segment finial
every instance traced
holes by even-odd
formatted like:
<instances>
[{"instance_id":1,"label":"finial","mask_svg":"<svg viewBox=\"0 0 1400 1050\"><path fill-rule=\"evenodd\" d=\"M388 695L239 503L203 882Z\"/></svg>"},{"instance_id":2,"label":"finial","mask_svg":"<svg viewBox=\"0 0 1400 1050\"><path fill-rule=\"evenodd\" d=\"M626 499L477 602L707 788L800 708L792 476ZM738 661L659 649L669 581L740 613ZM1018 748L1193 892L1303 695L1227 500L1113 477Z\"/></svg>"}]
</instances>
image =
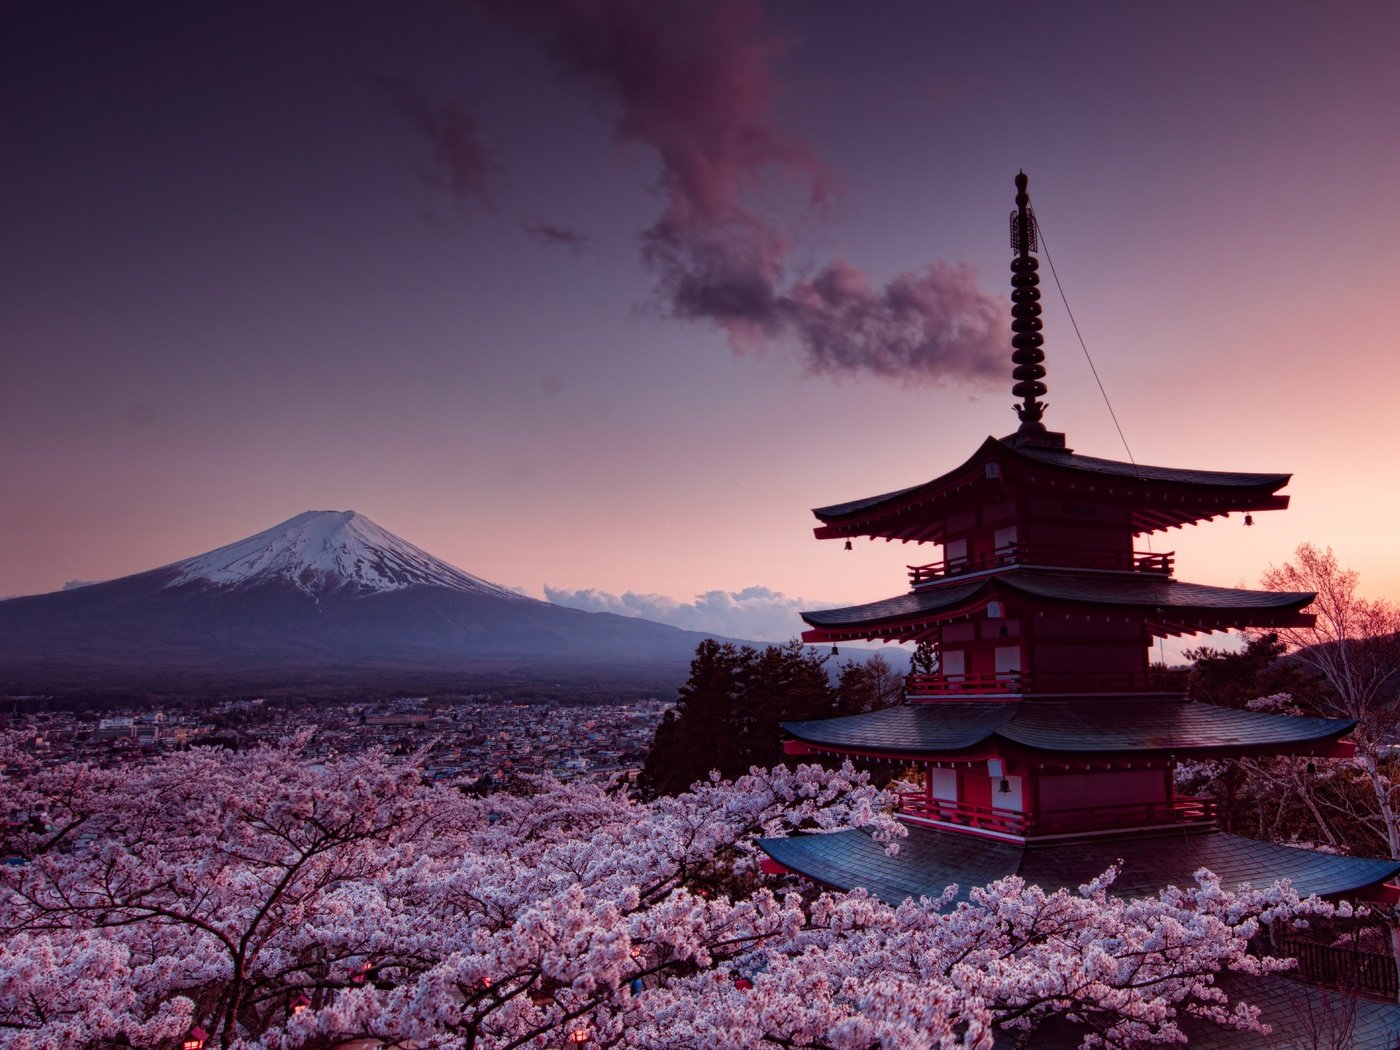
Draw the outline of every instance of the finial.
<instances>
[{"instance_id":1,"label":"finial","mask_svg":"<svg viewBox=\"0 0 1400 1050\"><path fill-rule=\"evenodd\" d=\"M1013 395L1022 398L1022 403L1014 406L1020 420L1017 435L1034 439L1048 434L1041 418L1047 405L1037 399L1048 391L1042 380L1044 375L1041 327L1037 269L1039 261L1030 254L1038 250L1038 230L1034 214L1030 209L1027 191L1028 178L1022 170L1015 178L1017 211L1010 214L1011 246L1017 256L1011 261L1012 285L1013 375Z\"/></svg>"}]
</instances>

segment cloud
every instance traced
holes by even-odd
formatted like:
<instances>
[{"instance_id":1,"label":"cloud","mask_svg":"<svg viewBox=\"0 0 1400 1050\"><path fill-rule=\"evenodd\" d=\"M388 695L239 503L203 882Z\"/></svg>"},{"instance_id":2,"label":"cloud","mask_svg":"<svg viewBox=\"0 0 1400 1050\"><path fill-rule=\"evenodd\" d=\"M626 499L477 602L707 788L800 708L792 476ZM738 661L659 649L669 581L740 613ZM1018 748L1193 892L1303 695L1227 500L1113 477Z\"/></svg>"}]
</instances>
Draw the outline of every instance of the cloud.
<instances>
[{"instance_id":1,"label":"cloud","mask_svg":"<svg viewBox=\"0 0 1400 1050\"><path fill-rule=\"evenodd\" d=\"M65 582L61 587L61 591L68 591L91 586L101 581L84 580L76 579Z\"/></svg>"},{"instance_id":2,"label":"cloud","mask_svg":"<svg viewBox=\"0 0 1400 1050\"><path fill-rule=\"evenodd\" d=\"M501 168L496 152L482 137L477 118L463 103L453 100L433 102L418 85L401 78L380 78L376 83L399 111L408 118L430 145L430 158L419 174L431 188L447 190L459 206L474 203L488 207L493 207L492 181Z\"/></svg>"},{"instance_id":3,"label":"cloud","mask_svg":"<svg viewBox=\"0 0 1400 1050\"><path fill-rule=\"evenodd\" d=\"M568 226L536 220L522 223L521 226L525 233L542 246L550 247L554 246L568 248L576 254L591 245L593 239L583 232Z\"/></svg>"},{"instance_id":4,"label":"cloud","mask_svg":"<svg viewBox=\"0 0 1400 1050\"><path fill-rule=\"evenodd\" d=\"M792 273L791 259L801 230L827 211L836 180L808 144L777 126L774 66L786 46L764 23L757 0L718 0L712 3L661 3L654 0L576 0L529 4L517 2L495 7L542 39L556 64L569 77L583 84L613 119L614 138L621 144L648 146L660 160L656 186L665 205L659 218L642 235L642 256L656 276L656 295L663 309L675 317L714 324L736 352L780 342L795 344L813 374L886 377L906 384L981 381L1004 375L1009 343L1009 314L1003 301L979 291L968 268L938 262L880 285L847 262L835 259L805 277Z\"/></svg>"},{"instance_id":5,"label":"cloud","mask_svg":"<svg viewBox=\"0 0 1400 1050\"><path fill-rule=\"evenodd\" d=\"M697 595L693 602L681 602L667 596L629 592L619 595L593 588L574 590L555 588L545 584L545 598L554 604L595 612L607 612L657 621L690 630L755 641L780 642L799 636L805 626L798 615L799 610L812 609L827 604L790 597L762 586L754 586L735 591L712 590Z\"/></svg>"}]
</instances>

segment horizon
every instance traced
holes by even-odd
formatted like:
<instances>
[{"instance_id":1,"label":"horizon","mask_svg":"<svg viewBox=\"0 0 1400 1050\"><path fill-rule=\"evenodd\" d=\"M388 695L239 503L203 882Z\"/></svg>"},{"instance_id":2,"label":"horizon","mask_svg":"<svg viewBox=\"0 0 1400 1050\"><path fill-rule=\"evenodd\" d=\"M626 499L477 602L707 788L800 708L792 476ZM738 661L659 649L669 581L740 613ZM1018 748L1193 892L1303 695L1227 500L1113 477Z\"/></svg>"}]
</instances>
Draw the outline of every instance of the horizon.
<instances>
[{"instance_id":1,"label":"horizon","mask_svg":"<svg viewBox=\"0 0 1400 1050\"><path fill-rule=\"evenodd\" d=\"M985 436L1012 432L1007 216L1021 168L1069 302L1132 451L1124 450L1041 251L1050 426L1084 455L1204 469L1292 472L1290 510L1151 536L1155 550L1175 549L1181 580L1250 587L1304 541L1332 547L1372 597L1400 593L1400 560L1377 525L1400 512L1400 494L1371 478L1400 364L1384 312L1400 263L1384 189L1400 158L1384 106L1400 89L1387 44L1400 30L1400 8L1371 2L1330 10L1243 3L1221 10L898 7L856 18L843 6L724 2L685 8L679 29L628 3L599 4L551 19L509 18L446 0L403 13L363 3L194 9L179 5L34 7L15 17L0 78L13 125L11 191L0 204L10 239L0 329L16 352L0 415L5 501L0 596L19 596L145 571L232 543L314 506L348 507L464 571L531 595L629 607L811 608L887 598L929 549L814 541L810 508L916 485L960 464ZM588 29L628 43L607 62L584 46ZM1034 76L1005 62L1023 50L1038 58Z\"/></svg>"}]
</instances>

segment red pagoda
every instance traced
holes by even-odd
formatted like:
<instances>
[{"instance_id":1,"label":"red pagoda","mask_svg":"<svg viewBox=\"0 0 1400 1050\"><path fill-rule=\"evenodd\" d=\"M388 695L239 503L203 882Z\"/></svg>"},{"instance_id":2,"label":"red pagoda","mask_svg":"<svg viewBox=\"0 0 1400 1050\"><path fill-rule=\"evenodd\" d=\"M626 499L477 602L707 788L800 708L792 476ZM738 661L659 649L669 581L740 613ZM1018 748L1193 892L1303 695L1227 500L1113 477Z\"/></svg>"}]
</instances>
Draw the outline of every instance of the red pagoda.
<instances>
[{"instance_id":1,"label":"red pagoda","mask_svg":"<svg viewBox=\"0 0 1400 1050\"><path fill-rule=\"evenodd\" d=\"M1048 888L1080 885L1121 861L1115 892L1138 895L1189 882L1196 869L1209 867L1228 886L1287 878L1304 894L1387 897L1400 863L1322 854L1239 837L1217 828L1212 801L1177 794L1173 769L1182 760L1287 755L1327 757L1346 755L1353 721L1256 713L1188 701L1182 676L1152 669L1150 649L1159 638L1228 629L1283 627L1309 623L1312 594L1233 589L1177 581L1172 554L1139 549L1136 538L1226 515L1285 509L1288 475L1165 468L1079 455L1043 423L1045 389L1034 218L1021 173L1011 227L1013 386L1020 426L1010 437L986 439L962 465L914 487L818 509L816 537L846 542L862 537L938 545L942 558L910 567L908 592L866 605L806 613L804 642L832 644L860 640L933 643L939 660L936 673L911 675L904 703L867 714L785 724L787 753L889 761L917 769L921 786L902 797L901 816L910 831L896 857L859 831L761 840L772 866L838 889L862 887L887 902L940 893L952 882L965 891L1013 873Z\"/></svg>"}]
</instances>

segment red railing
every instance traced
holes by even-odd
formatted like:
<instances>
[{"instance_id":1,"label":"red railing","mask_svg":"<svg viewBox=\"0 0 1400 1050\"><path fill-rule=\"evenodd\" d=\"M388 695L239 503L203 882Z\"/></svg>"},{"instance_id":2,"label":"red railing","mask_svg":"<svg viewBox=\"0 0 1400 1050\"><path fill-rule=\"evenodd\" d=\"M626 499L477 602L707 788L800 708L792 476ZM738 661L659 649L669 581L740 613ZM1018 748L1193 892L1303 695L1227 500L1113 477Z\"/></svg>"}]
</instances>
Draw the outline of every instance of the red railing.
<instances>
[{"instance_id":1,"label":"red railing","mask_svg":"<svg viewBox=\"0 0 1400 1050\"><path fill-rule=\"evenodd\" d=\"M912 674L906 677L906 693L909 698L972 695L1037 693L1042 694L1070 693L1165 692L1184 692L1189 670L1153 670L1145 672L1039 672L1017 671L957 674Z\"/></svg>"},{"instance_id":2,"label":"red railing","mask_svg":"<svg viewBox=\"0 0 1400 1050\"><path fill-rule=\"evenodd\" d=\"M902 815L987 830L1019 835L1025 834L1027 825L1026 817L1023 813L991 807L949 802L930 798L922 793L901 793L900 811Z\"/></svg>"},{"instance_id":3,"label":"red railing","mask_svg":"<svg viewBox=\"0 0 1400 1050\"><path fill-rule=\"evenodd\" d=\"M963 694L1019 693L1028 687L1029 677L1020 672L993 672L972 674L912 674L906 677L906 691L908 696L939 696Z\"/></svg>"},{"instance_id":4,"label":"red railing","mask_svg":"<svg viewBox=\"0 0 1400 1050\"><path fill-rule=\"evenodd\" d=\"M1209 798L1178 796L1170 802L1128 804L1053 810L1039 813L1031 824L1033 833L1051 834L1175 824L1214 822L1218 811L1216 800Z\"/></svg>"},{"instance_id":5,"label":"red railing","mask_svg":"<svg viewBox=\"0 0 1400 1050\"><path fill-rule=\"evenodd\" d=\"M1127 553L1066 548L1024 547L1013 544L980 554L907 567L913 586L967 573L1002 567L1027 564L1137 572L1170 576L1174 566L1174 552L1159 553L1134 551Z\"/></svg>"},{"instance_id":6,"label":"red railing","mask_svg":"<svg viewBox=\"0 0 1400 1050\"><path fill-rule=\"evenodd\" d=\"M921 792L901 793L900 812L903 816L1015 835L1046 835L1215 821L1217 805L1214 799L1180 796L1170 802L1087 807L1028 814L991 807L933 799Z\"/></svg>"}]
</instances>

